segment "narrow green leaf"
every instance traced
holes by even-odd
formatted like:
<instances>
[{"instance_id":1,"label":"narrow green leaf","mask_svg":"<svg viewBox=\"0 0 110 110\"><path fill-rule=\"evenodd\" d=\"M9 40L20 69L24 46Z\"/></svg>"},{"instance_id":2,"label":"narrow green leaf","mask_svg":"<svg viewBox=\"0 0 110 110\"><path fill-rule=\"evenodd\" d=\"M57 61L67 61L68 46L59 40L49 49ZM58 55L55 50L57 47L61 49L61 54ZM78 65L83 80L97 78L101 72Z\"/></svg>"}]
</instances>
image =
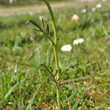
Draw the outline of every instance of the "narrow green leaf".
<instances>
[{"instance_id":1,"label":"narrow green leaf","mask_svg":"<svg viewBox=\"0 0 110 110\"><path fill-rule=\"evenodd\" d=\"M15 105L15 103L19 102L24 95L26 93L28 88L29 88L30 84L25 88L25 89L23 93L22 94L13 105Z\"/></svg>"},{"instance_id":2,"label":"narrow green leaf","mask_svg":"<svg viewBox=\"0 0 110 110\"><path fill-rule=\"evenodd\" d=\"M34 28L32 29L40 32L43 32L40 30L38 30Z\"/></svg>"},{"instance_id":3,"label":"narrow green leaf","mask_svg":"<svg viewBox=\"0 0 110 110\"><path fill-rule=\"evenodd\" d=\"M43 0L47 6L49 10L51 17L53 23L55 24L55 21L53 13L50 5L47 0Z\"/></svg>"},{"instance_id":4,"label":"narrow green leaf","mask_svg":"<svg viewBox=\"0 0 110 110\"><path fill-rule=\"evenodd\" d=\"M49 97L54 101L52 102L56 103L56 106L58 104L55 98L53 97Z\"/></svg>"},{"instance_id":5,"label":"narrow green leaf","mask_svg":"<svg viewBox=\"0 0 110 110\"><path fill-rule=\"evenodd\" d=\"M4 96L4 87L5 89L4 84L5 86L3 76L3 74L1 79L2 83L2 93Z\"/></svg>"},{"instance_id":6,"label":"narrow green leaf","mask_svg":"<svg viewBox=\"0 0 110 110\"><path fill-rule=\"evenodd\" d=\"M38 24L31 20L29 20L30 22L40 29L41 32L50 40L53 45L54 45L54 42L53 41L48 35ZM39 30L34 29L37 31Z\"/></svg>"},{"instance_id":7,"label":"narrow green leaf","mask_svg":"<svg viewBox=\"0 0 110 110\"><path fill-rule=\"evenodd\" d=\"M35 92L35 93L31 99L31 100L26 109L26 110L30 110L28 109L32 107L31 106L35 98L35 97L37 94L41 86L45 81L45 79L42 83L41 81L41 84L40 84Z\"/></svg>"},{"instance_id":8,"label":"narrow green leaf","mask_svg":"<svg viewBox=\"0 0 110 110\"><path fill-rule=\"evenodd\" d=\"M57 82L62 79L60 78L57 80Z\"/></svg>"},{"instance_id":9,"label":"narrow green leaf","mask_svg":"<svg viewBox=\"0 0 110 110\"><path fill-rule=\"evenodd\" d=\"M106 28L103 26L102 27L102 28L104 32L108 39L110 38L110 37L107 32Z\"/></svg>"},{"instance_id":10,"label":"narrow green leaf","mask_svg":"<svg viewBox=\"0 0 110 110\"><path fill-rule=\"evenodd\" d=\"M48 68L45 64L41 64L41 66L47 70L49 72L50 72Z\"/></svg>"},{"instance_id":11,"label":"narrow green leaf","mask_svg":"<svg viewBox=\"0 0 110 110\"><path fill-rule=\"evenodd\" d=\"M56 86L58 87L57 81L55 79L53 73L52 75L53 70L50 66L51 72L49 69L45 64L41 64L42 68L43 66L45 70L49 73L50 77L50 78L54 83L55 81Z\"/></svg>"},{"instance_id":12,"label":"narrow green leaf","mask_svg":"<svg viewBox=\"0 0 110 110\"><path fill-rule=\"evenodd\" d=\"M18 83L14 85L8 92L5 96L5 99L10 95L13 90L17 87L19 83Z\"/></svg>"},{"instance_id":13,"label":"narrow green leaf","mask_svg":"<svg viewBox=\"0 0 110 110\"><path fill-rule=\"evenodd\" d=\"M56 72L54 76L55 78L58 72L56 69Z\"/></svg>"},{"instance_id":14,"label":"narrow green leaf","mask_svg":"<svg viewBox=\"0 0 110 110\"><path fill-rule=\"evenodd\" d=\"M52 70L50 70L51 74L53 71L52 67L48 67Z\"/></svg>"},{"instance_id":15,"label":"narrow green leaf","mask_svg":"<svg viewBox=\"0 0 110 110\"><path fill-rule=\"evenodd\" d=\"M47 27L46 30L49 34L49 25L47 23Z\"/></svg>"},{"instance_id":16,"label":"narrow green leaf","mask_svg":"<svg viewBox=\"0 0 110 110\"><path fill-rule=\"evenodd\" d=\"M57 30L55 20L53 12L51 7L47 0L43 0L47 6L50 13L53 24L55 37L55 43L56 45L58 40L57 37Z\"/></svg>"},{"instance_id":17,"label":"narrow green leaf","mask_svg":"<svg viewBox=\"0 0 110 110\"><path fill-rule=\"evenodd\" d=\"M31 20L28 20L37 27L42 31L44 31L42 29L38 24Z\"/></svg>"},{"instance_id":18,"label":"narrow green leaf","mask_svg":"<svg viewBox=\"0 0 110 110\"><path fill-rule=\"evenodd\" d=\"M8 92L5 96L5 100L12 92L19 84L25 81L26 78L21 81L20 82L20 83L18 83L13 86Z\"/></svg>"},{"instance_id":19,"label":"narrow green leaf","mask_svg":"<svg viewBox=\"0 0 110 110\"><path fill-rule=\"evenodd\" d=\"M43 17L42 19L43 29L45 25Z\"/></svg>"}]
</instances>

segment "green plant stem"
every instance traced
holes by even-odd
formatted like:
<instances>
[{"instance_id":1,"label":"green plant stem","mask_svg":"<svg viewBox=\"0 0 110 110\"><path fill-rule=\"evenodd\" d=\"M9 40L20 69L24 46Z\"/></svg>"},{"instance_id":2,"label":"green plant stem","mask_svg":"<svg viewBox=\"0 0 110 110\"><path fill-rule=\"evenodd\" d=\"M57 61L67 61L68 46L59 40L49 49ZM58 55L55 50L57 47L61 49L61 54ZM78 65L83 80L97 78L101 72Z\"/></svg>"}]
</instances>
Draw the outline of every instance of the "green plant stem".
<instances>
[{"instance_id":1,"label":"green plant stem","mask_svg":"<svg viewBox=\"0 0 110 110\"><path fill-rule=\"evenodd\" d=\"M56 64L57 74L57 81L58 79L59 81L60 76L59 69L58 57L56 44L54 47L55 57ZM57 84L58 85L57 90L57 100L58 106L58 110L61 110L60 97L60 88L59 83L61 82L58 81Z\"/></svg>"},{"instance_id":2,"label":"green plant stem","mask_svg":"<svg viewBox=\"0 0 110 110\"><path fill-rule=\"evenodd\" d=\"M58 39L57 34L57 30L55 20L53 13L53 12L50 5L47 0L44 0L44 1L46 4L49 10L53 24L54 29L55 41L54 46L53 44L55 56L56 67L57 73L57 80L59 80L60 76L59 69L58 54L57 49L57 43ZM58 106L58 110L61 110L60 97L60 85L59 87L60 82L61 81L57 81L58 86L57 89L57 100Z\"/></svg>"},{"instance_id":3,"label":"green plant stem","mask_svg":"<svg viewBox=\"0 0 110 110\"><path fill-rule=\"evenodd\" d=\"M61 110L60 97L60 91L61 90L57 89L57 100L58 106L58 110Z\"/></svg>"}]
</instances>

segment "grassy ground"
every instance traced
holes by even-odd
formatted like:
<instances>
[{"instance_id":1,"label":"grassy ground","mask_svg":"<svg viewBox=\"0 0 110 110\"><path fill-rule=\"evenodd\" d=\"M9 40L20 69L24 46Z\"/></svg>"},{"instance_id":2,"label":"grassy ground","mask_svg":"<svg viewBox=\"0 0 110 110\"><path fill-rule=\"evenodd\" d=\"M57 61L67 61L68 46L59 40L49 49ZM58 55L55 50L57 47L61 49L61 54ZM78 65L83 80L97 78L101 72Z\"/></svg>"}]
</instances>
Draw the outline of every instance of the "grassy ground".
<instances>
[{"instance_id":1,"label":"grassy ground","mask_svg":"<svg viewBox=\"0 0 110 110\"><path fill-rule=\"evenodd\" d=\"M102 3L102 9L95 10L97 11L92 13L91 8L97 5L95 3L89 4L89 7L87 9L87 14L81 13L81 10L86 7L83 6L79 8L72 7L55 10L54 13L56 18L59 41L58 50L59 54L61 79L62 84L61 93L61 104L63 110L109 110L110 106L110 59L110 5L109 7L110 1ZM1 78L0 87L0 109L3 110L45 110L49 109L52 110L56 110L56 92L51 82L48 78L45 71L41 68L40 69L40 64L43 63L54 68L53 74L55 74L55 61L52 46L49 41L45 38L43 34L33 31L33 25L28 22L29 18L34 21L41 25L41 21L39 19L39 15L45 16L45 22L49 24L50 28L50 33L53 39L53 30L51 20L48 11L44 13L35 14L31 15L30 14L22 15L16 15L5 17L0 17L0 80ZM66 44L71 44L73 48L71 52L61 52L61 46ZM77 24L71 21L71 17L74 13L78 14L79 18L79 22ZM78 38L83 38L85 41L81 44L77 45L73 45L73 40Z\"/></svg>"}]
</instances>

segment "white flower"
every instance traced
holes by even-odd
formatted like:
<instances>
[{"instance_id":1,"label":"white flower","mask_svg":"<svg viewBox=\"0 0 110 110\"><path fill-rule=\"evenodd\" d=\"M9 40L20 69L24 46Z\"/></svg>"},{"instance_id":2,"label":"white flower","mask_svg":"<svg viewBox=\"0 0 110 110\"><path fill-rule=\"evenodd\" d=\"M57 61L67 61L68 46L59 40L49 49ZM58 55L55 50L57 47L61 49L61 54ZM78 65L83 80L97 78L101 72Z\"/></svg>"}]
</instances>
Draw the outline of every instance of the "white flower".
<instances>
[{"instance_id":1,"label":"white flower","mask_svg":"<svg viewBox=\"0 0 110 110\"><path fill-rule=\"evenodd\" d=\"M110 110L110 107L107 108Z\"/></svg>"},{"instance_id":2,"label":"white flower","mask_svg":"<svg viewBox=\"0 0 110 110\"><path fill-rule=\"evenodd\" d=\"M96 7L97 8L101 8L102 5L101 4L97 4Z\"/></svg>"},{"instance_id":3,"label":"white flower","mask_svg":"<svg viewBox=\"0 0 110 110\"><path fill-rule=\"evenodd\" d=\"M78 37L78 39L73 41L73 44L76 45L85 41L83 40L85 39L81 38L79 39Z\"/></svg>"},{"instance_id":4,"label":"white flower","mask_svg":"<svg viewBox=\"0 0 110 110\"><path fill-rule=\"evenodd\" d=\"M71 21L73 21L78 22L79 18L80 17L76 14L74 14L71 19Z\"/></svg>"},{"instance_id":5,"label":"white flower","mask_svg":"<svg viewBox=\"0 0 110 110\"><path fill-rule=\"evenodd\" d=\"M96 10L96 8L94 7L91 9L94 13Z\"/></svg>"},{"instance_id":6,"label":"white flower","mask_svg":"<svg viewBox=\"0 0 110 110\"><path fill-rule=\"evenodd\" d=\"M102 0L104 2L107 0Z\"/></svg>"},{"instance_id":7,"label":"white flower","mask_svg":"<svg viewBox=\"0 0 110 110\"><path fill-rule=\"evenodd\" d=\"M85 13L88 11L86 9L81 9L83 10L80 12Z\"/></svg>"},{"instance_id":8,"label":"white flower","mask_svg":"<svg viewBox=\"0 0 110 110\"><path fill-rule=\"evenodd\" d=\"M70 44L66 45L65 45L61 47L61 50L64 51L71 51L72 48Z\"/></svg>"}]
</instances>

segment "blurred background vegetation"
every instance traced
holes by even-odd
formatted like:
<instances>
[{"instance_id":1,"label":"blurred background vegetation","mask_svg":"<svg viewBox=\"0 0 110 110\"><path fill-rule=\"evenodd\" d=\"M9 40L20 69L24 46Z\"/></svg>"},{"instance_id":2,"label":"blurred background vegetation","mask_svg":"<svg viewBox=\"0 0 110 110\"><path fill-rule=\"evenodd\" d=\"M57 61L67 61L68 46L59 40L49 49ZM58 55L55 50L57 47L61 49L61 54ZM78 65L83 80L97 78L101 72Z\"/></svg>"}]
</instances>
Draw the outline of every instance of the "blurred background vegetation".
<instances>
[{"instance_id":1,"label":"blurred background vegetation","mask_svg":"<svg viewBox=\"0 0 110 110\"><path fill-rule=\"evenodd\" d=\"M0 0L0 5L12 5L10 6L14 5L16 6L19 5L25 5L38 4L42 2L44 0ZM48 1L52 2L55 1L53 2L58 1L71 1L69 0L50 0ZM74 1L76 0L71 0Z\"/></svg>"},{"instance_id":2,"label":"blurred background vegetation","mask_svg":"<svg viewBox=\"0 0 110 110\"><path fill-rule=\"evenodd\" d=\"M67 4L68 0L49 0L51 3L58 6L53 8L58 32L59 42L58 48L60 64L60 69L62 86L61 91L61 98L62 106L63 110L69 110L72 108L74 108L70 110L110 110L110 4L110 0L105 1L99 0L87 3L77 2L79 0L70 0L76 2L70 2L67 8ZM55 61L53 51L49 41L46 39L42 33L36 32L33 30L34 26L28 20L32 20L42 26L41 20L39 19L42 15L44 18L45 24L49 23L48 24L50 28L50 37L54 38L52 24L49 13L46 9L45 5L38 6L44 2L38 0L19 0L15 3L9 4L9 2L4 0L0 0L0 80L0 110L29 110L29 106L33 110L56 110L57 103L56 102L56 93L54 88L51 82L45 74L45 70L39 68L42 63L52 67L54 70L53 75L55 75ZM66 44L72 44L72 51L68 53L69 52L62 52L60 47ZM85 40L84 43L77 45L73 45L73 41L78 38L82 38ZM72 22L71 17L76 13L79 17L78 23ZM97 9L93 13L92 8L96 8L96 5L100 3L102 7ZM86 13L82 13L83 8L88 11ZM66 2L62 6L61 2L62 3Z\"/></svg>"}]
</instances>

